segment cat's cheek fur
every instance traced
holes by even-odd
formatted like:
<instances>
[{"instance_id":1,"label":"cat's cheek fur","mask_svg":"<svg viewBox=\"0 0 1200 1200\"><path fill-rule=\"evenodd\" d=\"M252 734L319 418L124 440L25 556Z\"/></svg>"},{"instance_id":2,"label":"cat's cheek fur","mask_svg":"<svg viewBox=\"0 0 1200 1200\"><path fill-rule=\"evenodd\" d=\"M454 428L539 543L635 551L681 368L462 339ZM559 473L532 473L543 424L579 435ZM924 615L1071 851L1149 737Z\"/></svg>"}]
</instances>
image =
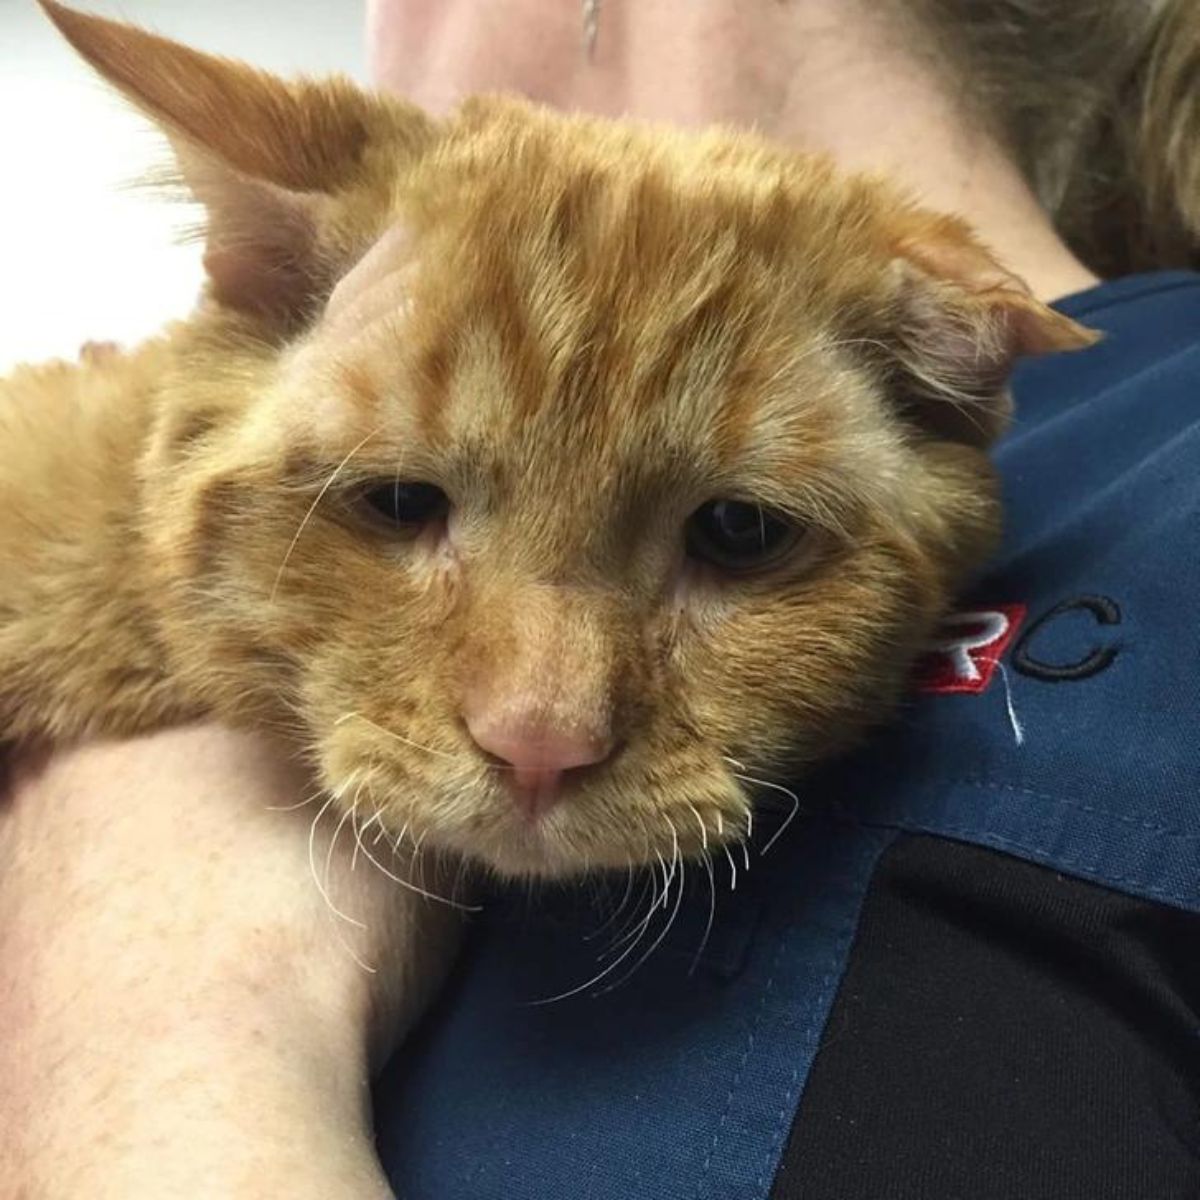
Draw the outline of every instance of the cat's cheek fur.
<instances>
[{"instance_id":1,"label":"cat's cheek fur","mask_svg":"<svg viewBox=\"0 0 1200 1200\"><path fill-rule=\"evenodd\" d=\"M714 602L711 582L701 588L691 611L683 614L684 631L672 648L680 685L701 716L706 736L726 747L728 755L768 773L799 771L819 759L854 745L874 723L889 715L906 684L908 668L969 571L995 544L1000 527L990 468L978 450L933 450L919 476L926 495L941 493L942 503L926 512L914 504L906 522L883 510L864 520L851 541L814 566L811 575L777 587L731 580ZM757 714L753 724L744 719L748 707Z\"/></svg>"}]
</instances>

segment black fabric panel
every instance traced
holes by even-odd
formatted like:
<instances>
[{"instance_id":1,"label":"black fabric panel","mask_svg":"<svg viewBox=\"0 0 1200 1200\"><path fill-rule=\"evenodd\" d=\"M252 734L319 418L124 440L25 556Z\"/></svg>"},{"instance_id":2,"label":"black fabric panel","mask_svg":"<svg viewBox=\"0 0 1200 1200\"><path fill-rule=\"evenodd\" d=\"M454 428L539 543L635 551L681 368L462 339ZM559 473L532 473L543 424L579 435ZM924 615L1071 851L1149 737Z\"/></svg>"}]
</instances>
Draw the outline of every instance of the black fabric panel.
<instances>
[{"instance_id":1,"label":"black fabric panel","mask_svg":"<svg viewBox=\"0 0 1200 1200\"><path fill-rule=\"evenodd\" d=\"M773 1200L1196 1200L1200 1186L1200 917L1138 901L987 850L924 836L900 839L881 861L866 900L859 934L771 1193Z\"/></svg>"}]
</instances>

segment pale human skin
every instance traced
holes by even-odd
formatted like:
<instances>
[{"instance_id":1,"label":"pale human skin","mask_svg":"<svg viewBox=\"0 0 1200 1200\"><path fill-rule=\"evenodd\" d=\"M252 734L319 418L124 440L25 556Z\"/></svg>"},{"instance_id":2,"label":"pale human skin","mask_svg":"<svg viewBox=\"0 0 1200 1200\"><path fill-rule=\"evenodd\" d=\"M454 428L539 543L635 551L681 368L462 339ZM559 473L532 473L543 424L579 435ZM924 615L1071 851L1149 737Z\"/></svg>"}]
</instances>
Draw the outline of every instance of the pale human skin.
<instances>
[{"instance_id":1,"label":"pale human skin","mask_svg":"<svg viewBox=\"0 0 1200 1200\"><path fill-rule=\"evenodd\" d=\"M0 813L0 1178L12 1196L128 1200L169 1195L233 1198L391 1196L371 1146L367 1083L395 1039L398 897L395 884L353 862L349 838L327 856L328 820L311 848L307 783L278 748L212 728L194 728L122 745L94 746L19 765ZM701 125L715 121L749 124L794 146L829 150L848 167L890 170L934 206L963 213L1043 300L1052 300L1096 282L1062 244L1010 160L971 124L925 63L907 56L875 8L848 0L602 0L594 58L585 56L579 0L370 0L372 62L379 82L439 111L471 91L517 90L554 105ZM313 882L313 862L333 896L363 927L332 917Z\"/></svg>"},{"instance_id":2,"label":"pale human skin","mask_svg":"<svg viewBox=\"0 0 1200 1200\"><path fill-rule=\"evenodd\" d=\"M386 1055L398 974L388 955L396 940L394 891L377 872L350 871L348 838L330 860L330 889L365 929L332 919L310 876L309 828L314 808L290 809L309 792L306 781L277 748L214 728L192 728L122 745L92 746L19 768L0 822L0 1173L5 1198L128 1200L168 1196L246 1198L274 1195L284 1179L289 1197L390 1197L371 1147L367 1083ZM329 821L312 847L317 870L324 877Z\"/></svg>"}]
</instances>

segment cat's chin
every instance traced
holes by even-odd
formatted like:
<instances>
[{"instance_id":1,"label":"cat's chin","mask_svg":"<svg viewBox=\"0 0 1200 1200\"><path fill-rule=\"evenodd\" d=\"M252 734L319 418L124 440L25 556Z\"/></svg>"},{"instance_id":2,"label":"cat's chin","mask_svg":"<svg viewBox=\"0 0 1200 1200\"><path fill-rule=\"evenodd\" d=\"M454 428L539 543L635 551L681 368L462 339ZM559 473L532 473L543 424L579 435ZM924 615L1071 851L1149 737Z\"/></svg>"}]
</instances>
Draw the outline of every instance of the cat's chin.
<instances>
[{"instance_id":1,"label":"cat's chin","mask_svg":"<svg viewBox=\"0 0 1200 1200\"><path fill-rule=\"evenodd\" d=\"M531 880L560 881L580 877L588 872L589 866L580 858L550 852L532 842L524 846L517 844L500 848L491 848L482 862L489 872L501 879L511 881Z\"/></svg>"},{"instance_id":2,"label":"cat's chin","mask_svg":"<svg viewBox=\"0 0 1200 1200\"><path fill-rule=\"evenodd\" d=\"M700 839L681 829L673 838L667 836L656 854L642 832L627 840L618 836L600 842L585 825L574 823L569 813L552 813L547 820L506 822L499 828L494 826L485 838L476 832L469 836L442 839L431 833L428 842L472 862L497 878L510 881L542 880L548 882L565 882L593 874L637 868L680 857L685 859L699 856L706 849ZM713 844L723 840L713 835Z\"/></svg>"},{"instance_id":3,"label":"cat's chin","mask_svg":"<svg viewBox=\"0 0 1200 1200\"><path fill-rule=\"evenodd\" d=\"M594 870L627 865L630 856L623 850L614 849L609 854L593 857L571 847L558 832L541 823L522 823L505 832L466 846L456 846L455 851L501 879L562 881L580 877Z\"/></svg>"}]
</instances>

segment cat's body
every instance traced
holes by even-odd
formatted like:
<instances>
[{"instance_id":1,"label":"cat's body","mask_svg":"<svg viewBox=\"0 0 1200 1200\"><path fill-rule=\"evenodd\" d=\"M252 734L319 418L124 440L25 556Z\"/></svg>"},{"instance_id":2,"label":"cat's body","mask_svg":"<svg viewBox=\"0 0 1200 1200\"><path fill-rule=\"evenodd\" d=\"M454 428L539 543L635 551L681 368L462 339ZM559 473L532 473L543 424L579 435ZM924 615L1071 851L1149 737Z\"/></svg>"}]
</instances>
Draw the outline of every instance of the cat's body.
<instances>
[{"instance_id":1,"label":"cat's body","mask_svg":"<svg viewBox=\"0 0 1200 1200\"><path fill-rule=\"evenodd\" d=\"M993 543L999 514L985 448L1005 424L1005 377L1018 354L1086 345L1086 332L1032 300L954 221L923 212L875 181L839 178L826 163L732 133L690 135L548 113L511 100L475 100L446 123L341 84L285 84L137 32L45 5L76 47L168 130L186 183L208 208L209 293L193 318L135 353L19 371L0 386L0 740L132 733L198 714L285 731L310 754L325 786L357 815L511 874L562 874L692 854L747 833L752 817L744 776L804 765L849 744L894 703L922 639Z\"/></svg>"},{"instance_id":2,"label":"cat's body","mask_svg":"<svg viewBox=\"0 0 1200 1200\"><path fill-rule=\"evenodd\" d=\"M137 471L153 426L162 373L171 352L168 341L160 338L130 356L117 354L102 362L56 363L20 368L0 384L0 545L0 656L5 681L0 687L0 726L7 740L72 740L94 734L117 734L151 727L172 711L182 717L186 708L164 663L146 578L141 513L142 482Z\"/></svg>"}]
</instances>

